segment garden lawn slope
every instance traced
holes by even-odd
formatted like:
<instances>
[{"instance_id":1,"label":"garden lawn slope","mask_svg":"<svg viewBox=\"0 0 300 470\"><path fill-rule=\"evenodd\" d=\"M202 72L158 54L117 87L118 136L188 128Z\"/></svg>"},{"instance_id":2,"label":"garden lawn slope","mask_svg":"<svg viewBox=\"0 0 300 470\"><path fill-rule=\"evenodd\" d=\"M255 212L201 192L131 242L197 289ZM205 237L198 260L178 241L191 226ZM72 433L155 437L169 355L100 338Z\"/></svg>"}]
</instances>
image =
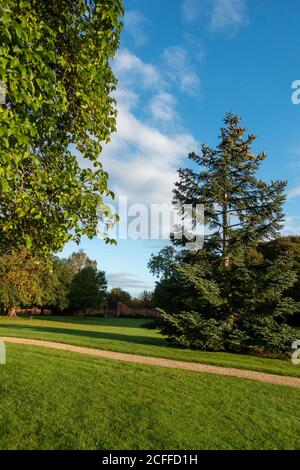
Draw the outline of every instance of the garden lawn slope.
<instances>
[{"instance_id":1,"label":"garden lawn slope","mask_svg":"<svg viewBox=\"0 0 300 470\"><path fill-rule=\"evenodd\" d=\"M299 405L300 390L280 386L264 384L254 381L145 366L87 357L74 353L49 350L45 348L23 346L8 344L7 349L7 364L0 366L0 449L296 449L300 447L300 425L296 411Z\"/></svg>"},{"instance_id":2,"label":"garden lawn slope","mask_svg":"<svg viewBox=\"0 0 300 470\"><path fill-rule=\"evenodd\" d=\"M113 351L179 360L203 363L226 367L231 367L292 376L300 377L300 365L293 365L291 360L284 360L272 359L243 355L224 353L213 353L187 350L171 347L158 331L145 329L141 326L146 320L114 318L107 319L103 318L57 317L40 317L31 319L22 317L14 319L6 317L0 317L0 336L8 336L53 341Z\"/></svg>"}]
</instances>

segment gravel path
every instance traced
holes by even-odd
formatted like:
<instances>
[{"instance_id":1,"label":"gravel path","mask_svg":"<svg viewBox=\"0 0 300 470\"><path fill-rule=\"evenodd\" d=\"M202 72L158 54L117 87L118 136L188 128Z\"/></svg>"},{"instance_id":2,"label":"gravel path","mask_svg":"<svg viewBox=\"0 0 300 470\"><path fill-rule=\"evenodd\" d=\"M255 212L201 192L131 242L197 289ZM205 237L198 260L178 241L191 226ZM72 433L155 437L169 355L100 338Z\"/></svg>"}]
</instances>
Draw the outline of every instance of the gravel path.
<instances>
[{"instance_id":1,"label":"gravel path","mask_svg":"<svg viewBox=\"0 0 300 470\"><path fill-rule=\"evenodd\" d=\"M209 365L205 364L173 360L132 354L128 354L110 351L96 349L55 342L39 340L10 337L0 337L0 341L11 343L33 346L40 346L58 350L62 350L74 352L92 356L134 363L187 370L192 371L216 374L218 375L229 376L251 379L273 384L282 385L300 388L300 378L272 374L247 370Z\"/></svg>"}]
</instances>

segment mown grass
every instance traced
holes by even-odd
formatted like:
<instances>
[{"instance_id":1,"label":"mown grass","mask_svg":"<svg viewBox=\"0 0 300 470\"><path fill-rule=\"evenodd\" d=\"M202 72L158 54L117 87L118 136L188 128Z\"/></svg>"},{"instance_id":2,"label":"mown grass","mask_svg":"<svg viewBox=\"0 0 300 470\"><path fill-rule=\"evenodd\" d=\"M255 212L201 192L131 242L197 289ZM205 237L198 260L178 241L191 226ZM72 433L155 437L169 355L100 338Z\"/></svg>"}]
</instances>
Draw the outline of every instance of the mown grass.
<instances>
[{"instance_id":1,"label":"mown grass","mask_svg":"<svg viewBox=\"0 0 300 470\"><path fill-rule=\"evenodd\" d=\"M271 359L247 355L223 353L215 353L187 350L171 347L158 331L145 329L141 325L146 321L135 319L113 318L99 318L59 317L44 317L40 316L32 319L21 317L14 319L6 317L0 317L0 336L13 336L54 341L107 350L187 361L201 362L208 364L246 369L285 375L300 377L300 365L293 365L290 359L285 360Z\"/></svg>"},{"instance_id":2,"label":"mown grass","mask_svg":"<svg viewBox=\"0 0 300 470\"><path fill-rule=\"evenodd\" d=\"M298 417L300 390L292 388L266 384L250 380L133 364L100 359L69 352L49 350L45 348L7 344L7 365L0 365L0 449L210 449L300 449L300 423Z\"/></svg>"}]
</instances>

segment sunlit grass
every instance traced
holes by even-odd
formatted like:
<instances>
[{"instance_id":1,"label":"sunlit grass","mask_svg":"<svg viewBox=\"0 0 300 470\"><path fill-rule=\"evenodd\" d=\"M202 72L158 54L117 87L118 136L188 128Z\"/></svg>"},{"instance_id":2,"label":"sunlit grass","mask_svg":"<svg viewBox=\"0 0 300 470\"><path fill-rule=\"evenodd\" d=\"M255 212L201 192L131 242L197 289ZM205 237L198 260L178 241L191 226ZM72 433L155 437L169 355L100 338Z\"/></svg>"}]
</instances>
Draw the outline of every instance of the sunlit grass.
<instances>
[{"instance_id":1,"label":"sunlit grass","mask_svg":"<svg viewBox=\"0 0 300 470\"><path fill-rule=\"evenodd\" d=\"M0 336L12 336L61 342L107 350L187 361L200 362L215 365L240 368L300 377L300 365L293 365L290 359L285 360L271 359L247 355L223 353L215 353L187 350L171 347L160 333L156 330L149 330L141 326L146 320L117 318L98 318L62 317L52 317L16 318L0 317Z\"/></svg>"},{"instance_id":2,"label":"sunlit grass","mask_svg":"<svg viewBox=\"0 0 300 470\"><path fill-rule=\"evenodd\" d=\"M145 366L95 358L69 352L49 350L45 348L7 344L7 364L0 366L0 449L296 449L300 447L300 426L298 415L300 390L291 388L261 383L256 381L149 366Z\"/></svg>"}]
</instances>

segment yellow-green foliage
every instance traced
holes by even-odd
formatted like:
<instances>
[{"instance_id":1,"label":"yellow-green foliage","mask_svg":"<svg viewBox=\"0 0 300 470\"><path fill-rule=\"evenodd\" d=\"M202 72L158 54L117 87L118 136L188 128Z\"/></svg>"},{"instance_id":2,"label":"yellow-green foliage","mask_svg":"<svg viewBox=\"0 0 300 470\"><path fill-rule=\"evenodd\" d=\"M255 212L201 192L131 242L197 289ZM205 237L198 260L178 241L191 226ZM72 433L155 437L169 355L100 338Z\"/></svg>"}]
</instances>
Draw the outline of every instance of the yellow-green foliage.
<instances>
[{"instance_id":1,"label":"yellow-green foliage","mask_svg":"<svg viewBox=\"0 0 300 470\"><path fill-rule=\"evenodd\" d=\"M102 142L109 141L111 132L115 130L115 101L109 94L115 89L116 81L109 62L118 48L121 25L119 18L123 13L122 0L78 0L72 1L0 0L1 15L0 22L0 79L6 87L6 103L0 105L0 213L0 250L5 251L13 247L33 249L45 252L58 251L69 238L78 240L82 234L94 237L99 220L107 210L103 206L102 195L111 194L107 184L108 174L103 170L99 157ZM78 153L90 164L79 166Z\"/></svg>"}]
</instances>

